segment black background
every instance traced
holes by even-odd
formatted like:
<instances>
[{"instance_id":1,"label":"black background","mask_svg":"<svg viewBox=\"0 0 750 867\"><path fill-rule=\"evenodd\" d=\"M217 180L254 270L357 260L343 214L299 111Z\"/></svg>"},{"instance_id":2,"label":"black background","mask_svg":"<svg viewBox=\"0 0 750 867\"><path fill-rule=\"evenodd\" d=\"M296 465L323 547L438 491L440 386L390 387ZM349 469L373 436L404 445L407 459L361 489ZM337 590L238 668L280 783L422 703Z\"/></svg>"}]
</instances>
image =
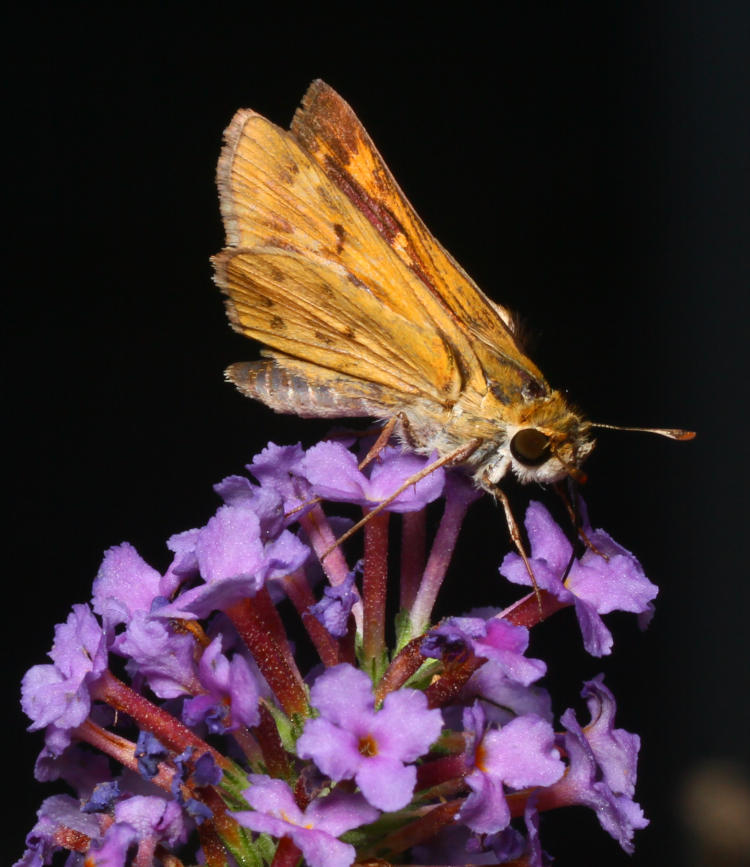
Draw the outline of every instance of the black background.
<instances>
[{"instance_id":1,"label":"black background","mask_svg":"<svg viewBox=\"0 0 750 867\"><path fill-rule=\"evenodd\" d=\"M695 768L708 759L748 761L747 417L749 133L748 10L746 3L674 3L497 3L439 13L431 4L236 4L25 4L7 21L5 57L9 60L4 172L10 192L5 278L7 510L6 621L9 727L5 740L20 763L5 791L12 798L15 844L3 846L14 860L45 791L30 780L39 738L25 735L16 685L24 669L44 660L55 624L88 595L103 549L127 539L159 568L167 563L163 542L173 532L204 523L217 504L210 485L240 468L268 441L313 443L326 426L279 416L246 400L221 381L225 364L254 357L255 348L229 330L207 259L223 245L213 178L222 130L238 107L252 107L285 127L310 80L322 76L351 102L428 226L492 297L523 314L538 342L534 356L548 377L597 421L696 428L695 443L677 444L635 434L604 434L588 465L587 497L594 521L638 554L660 591L656 619L644 635L624 615L607 618L616 636L615 655L601 662L584 656L573 620L563 615L538 631L532 650L551 661L549 683L561 709L574 702L581 681L603 669L619 700L619 724L644 736L638 797L652 821L629 860L582 808L543 818L543 842L564 864L687 863L692 842L679 820L680 791ZM467 528L444 598L455 607L513 599L495 569L508 546L500 513L481 503ZM529 492L512 489L519 516Z\"/></svg>"}]
</instances>

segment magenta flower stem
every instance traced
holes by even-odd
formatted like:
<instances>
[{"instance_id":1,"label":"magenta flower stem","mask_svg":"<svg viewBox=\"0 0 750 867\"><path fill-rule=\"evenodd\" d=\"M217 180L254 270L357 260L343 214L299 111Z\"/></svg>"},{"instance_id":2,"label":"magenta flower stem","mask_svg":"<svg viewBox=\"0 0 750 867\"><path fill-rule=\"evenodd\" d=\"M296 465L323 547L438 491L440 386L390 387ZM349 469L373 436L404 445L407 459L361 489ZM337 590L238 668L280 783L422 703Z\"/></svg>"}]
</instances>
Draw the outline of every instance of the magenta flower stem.
<instances>
[{"instance_id":1,"label":"magenta flower stem","mask_svg":"<svg viewBox=\"0 0 750 867\"><path fill-rule=\"evenodd\" d=\"M227 863L227 853L225 848L212 823L208 822L204 822L197 828L201 846L201 851L204 855L207 867L224 867Z\"/></svg>"},{"instance_id":2,"label":"magenta flower stem","mask_svg":"<svg viewBox=\"0 0 750 867\"><path fill-rule=\"evenodd\" d=\"M133 862L133 867L151 867L157 843L155 837L147 837L138 844L137 852Z\"/></svg>"},{"instance_id":3,"label":"magenta flower stem","mask_svg":"<svg viewBox=\"0 0 750 867\"><path fill-rule=\"evenodd\" d=\"M433 839L443 828L453 823L455 816L461 808L465 799L459 799L420 810L422 814L417 819L382 839L378 846L378 852L383 854L388 859L415 846Z\"/></svg>"},{"instance_id":4,"label":"magenta flower stem","mask_svg":"<svg viewBox=\"0 0 750 867\"><path fill-rule=\"evenodd\" d=\"M472 654L467 657L447 664L442 675L434 680L424 691L428 699L429 706L437 708L441 707L457 698L466 683L474 672L486 663L486 659L479 658Z\"/></svg>"},{"instance_id":5,"label":"magenta flower stem","mask_svg":"<svg viewBox=\"0 0 750 867\"><path fill-rule=\"evenodd\" d=\"M539 590L539 596L533 592L514 603L497 615L498 619L503 619L515 625L530 628L536 625L563 608L568 607L571 603L561 601L555 596L544 590Z\"/></svg>"},{"instance_id":6,"label":"magenta flower stem","mask_svg":"<svg viewBox=\"0 0 750 867\"><path fill-rule=\"evenodd\" d=\"M256 594L251 603L254 609L257 618L262 621L279 650L283 655L289 669L297 671L297 667L287 634L286 628L270 595L267 585L263 585ZM301 675L298 676L301 684Z\"/></svg>"},{"instance_id":7,"label":"magenta flower stem","mask_svg":"<svg viewBox=\"0 0 750 867\"><path fill-rule=\"evenodd\" d=\"M240 838L240 831L237 823L228 813L224 802L218 792L208 785L201 789L201 797L212 812L212 819L201 824L198 828L203 852L205 856L208 867L226 867L227 861L227 853L222 841L226 841L230 845L238 846Z\"/></svg>"},{"instance_id":8,"label":"magenta flower stem","mask_svg":"<svg viewBox=\"0 0 750 867\"><path fill-rule=\"evenodd\" d=\"M353 662L353 659L346 659L342 647L316 618L309 613L309 608L315 604L315 599L304 571L300 568L283 579L283 586L288 597L296 609L309 636L321 660L326 667L332 666L344 661Z\"/></svg>"},{"instance_id":9,"label":"magenta flower stem","mask_svg":"<svg viewBox=\"0 0 750 867\"><path fill-rule=\"evenodd\" d=\"M333 587L343 584L350 571L343 553L340 547L336 546L336 537L321 506L317 503L309 512L301 516L299 520L300 525L307 535L309 543L320 561L325 574ZM357 602L352 609L357 627L358 634L362 635L363 622L362 602Z\"/></svg>"},{"instance_id":10,"label":"magenta flower stem","mask_svg":"<svg viewBox=\"0 0 750 867\"><path fill-rule=\"evenodd\" d=\"M412 636L421 634L429 627L432 611L452 556L461 526L467 511L469 503L465 497L447 497L445 507L422 578L421 583L412 607L410 617Z\"/></svg>"},{"instance_id":11,"label":"magenta flower stem","mask_svg":"<svg viewBox=\"0 0 750 867\"><path fill-rule=\"evenodd\" d=\"M421 636L409 642L396 656L376 686L376 700L379 704L384 700L387 694L402 687L411 676L417 672L426 659L420 654Z\"/></svg>"},{"instance_id":12,"label":"magenta flower stem","mask_svg":"<svg viewBox=\"0 0 750 867\"><path fill-rule=\"evenodd\" d=\"M259 725L255 727L254 732L261 750L268 773L275 777L286 779L292 779L292 771L287 754L284 748L272 715L265 704L261 702L259 707L260 717Z\"/></svg>"},{"instance_id":13,"label":"magenta flower stem","mask_svg":"<svg viewBox=\"0 0 750 867\"><path fill-rule=\"evenodd\" d=\"M426 508L415 512L407 512L402 515L401 572L400 589L400 610L409 610L413 606L424 570L426 557Z\"/></svg>"},{"instance_id":14,"label":"magenta flower stem","mask_svg":"<svg viewBox=\"0 0 750 867\"><path fill-rule=\"evenodd\" d=\"M289 837L282 837L279 842L270 867L295 867L298 863L302 853L294 844Z\"/></svg>"},{"instance_id":15,"label":"magenta flower stem","mask_svg":"<svg viewBox=\"0 0 750 867\"><path fill-rule=\"evenodd\" d=\"M310 511L300 517L299 522L307 535L310 544L321 562L326 575L333 586L337 586L345 580L349 571L343 552L340 547L334 547L326 557L322 556L336 544L336 537L321 506L317 503Z\"/></svg>"},{"instance_id":16,"label":"magenta flower stem","mask_svg":"<svg viewBox=\"0 0 750 867\"><path fill-rule=\"evenodd\" d=\"M118 711L128 714L140 728L150 732L163 744L176 753L181 753L188 747L193 747L198 755L209 753L220 768L225 770L231 768L231 762L196 735L185 725L169 713L156 706L115 677L112 673L106 670L92 687L91 692L92 698L103 701Z\"/></svg>"},{"instance_id":17,"label":"magenta flower stem","mask_svg":"<svg viewBox=\"0 0 750 867\"><path fill-rule=\"evenodd\" d=\"M365 546L363 580L363 606L364 612L363 635L363 646L364 658L374 671L386 651L385 636L386 594L387 588L388 564L389 513L384 511L374 515L365 527Z\"/></svg>"},{"instance_id":18,"label":"magenta flower stem","mask_svg":"<svg viewBox=\"0 0 750 867\"><path fill-rule=\"evenodd\" d=\"M83 724L73 731L74 737L81 741L89 744L112 758L124 767L137 772L138 764L135 754L135 744L131 741L108 731L88 718ZM163 789L169 791L174 774L174 770L161 763L157 775L151 778L151 782Z\"/></svg>"},{"instance_id":19,"label":"magenta flower stem","mask_svg":"<svg viewBox=\"0 0 750 867\"><path fill-rule=\"evenodd\" d=\"M231 733L233 738L242 751L250 766L255 767L259 767L264 760L263 754L259 742L250 730L245 727L241 727Z\"/></svg>"},{"instance_id":20,"label":"magenta flower stem","mask_svg":"<svg viewBox=\"0 0 750 867\"><path fill-rule=\"evenodd\" d=\"M295 715L308 716L309 710L305 691L300 673L296 665L290 666L284 653L269 631L253 604L253 600L243 600L228 607L226 612L240 635L252 654L259 668L287 716Z\"/></svg>"},{"instance_id":21,"label":"magenta flower stem","mask_svg":"<svg viewBox=\"0 0 750 867\"><path fill-rule=\"evenodd\" d=\"M464 776L471 769L467 767L465 754L447 756L427 762L419 766L417 770L417 790L424 790Z\"/></svg>"}]
</instances>

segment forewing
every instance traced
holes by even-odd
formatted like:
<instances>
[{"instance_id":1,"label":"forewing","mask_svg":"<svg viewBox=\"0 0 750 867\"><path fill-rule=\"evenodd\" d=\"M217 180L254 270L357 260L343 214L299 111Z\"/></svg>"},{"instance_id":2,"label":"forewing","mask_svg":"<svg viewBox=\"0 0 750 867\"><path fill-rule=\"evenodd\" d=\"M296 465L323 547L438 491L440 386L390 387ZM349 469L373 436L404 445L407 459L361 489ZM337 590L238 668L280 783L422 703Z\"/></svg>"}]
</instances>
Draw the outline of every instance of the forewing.
<instances>
[{"instance_id":1,"label":"forewing","mask_svg":"<svg viewBox=\"0 0 750 867\"><path fill-rule=\"evenodd\" d=\"M485 385L481 368L472 351L470 342L441 302L366 216L330 178L291 133L282 130L252 111L239 111L225 133L225 146L217 172L229 248L215 259L218 283L227 295L230 318L237 329L282 352L316 364L450 405L466 387L481 390Z\"/></svg>"},{"instance_id":2,"label":"forewing","mask_svg":"<svg viewBox=\"0 0 750 867\"><path fill-rule=\"evenodd\" d=\"M310 86L294 118L291 129L304 148L317 162L326 174L378 231L403 262L441 302L457 326L471 338L488 378L502 380L510 376L521 381L532 379L545 391L548 387L541 373L522 351L513 332L512 318L507 310L489 300L463 270L430 233L402 192L364 128L348 104L329 86L318 79Z\"/></svg>"},{"instance_id":3,"label":"forewing","mask_svg":"<svg viewBox=\"0 0 750 867\"><path fill-rule=\"evenodd\" d=\"M390 388L405 396L425 396L439 403L444 401L456 378L455 362L444 342L436 331L405 318L385 305L340 265L317 261L299 253L274 247L257 247L249 249L227 250L215 258L217 280L229 296L228 311L232 325L239 331L285 354L331 370ZM447 375L439 383L434 366L435 358Z\"/></svg>"}]
</instances>

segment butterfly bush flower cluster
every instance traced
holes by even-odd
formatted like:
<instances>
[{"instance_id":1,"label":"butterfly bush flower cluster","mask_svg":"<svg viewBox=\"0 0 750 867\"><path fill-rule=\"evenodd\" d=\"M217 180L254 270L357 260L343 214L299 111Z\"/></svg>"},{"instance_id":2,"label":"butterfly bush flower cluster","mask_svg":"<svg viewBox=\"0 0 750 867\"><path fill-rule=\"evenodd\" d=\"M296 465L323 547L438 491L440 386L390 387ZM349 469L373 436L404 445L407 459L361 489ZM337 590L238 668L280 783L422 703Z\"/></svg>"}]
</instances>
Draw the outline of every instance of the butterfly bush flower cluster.
<instances>
[{"instance_id":1,"label":"butterfly bush flower cluster","mask_svg":"<svg viewBox=\"0 0 750 867\"><path fill-rule=\"evenodd\" d=\"M72 791L45 799L17 866L32 867L55 862L92 867L186 863L326 867L374 864L548 864L542 845L544 812L584 804L625 851L632 852L634 832L648 824L634 797L639 737L615 726L615 700L601 675L581 685L584 704L553 717L543 661L528 654L531 629L563 607L574 607L584 647L594 657L610 653L613 639L601 616L617 609L648 619L656 592L632 554L584 520L582 535L589 541L581 557L543 505L532 502L525 517L536 587L507 610L469 612L433 623L432 611L463 521L478 493L460 473L438 470L405 489L363 527L361 560L352 564L335 542L353 521L335 515L341 503L371 511L425 465L425 459L388 446L363 470L351 442L329 440L307 449L270 445L248 465L249 474L229 477L215 486L222 503L204 526L173 535L167 542L172 562L162 575L127 542L106 551L88 602L74 605L66 621L56 627L49 663L32 666L23 680L22 707L45 740L34 771L38 781L65 781ZM531 585L530 573L518 554L507 554L499 571L511 583ZM389 561L389 530L400 523L401 560L397 571ZM440 523L427 540L426 506L435 501ZM399 610L393 629L385 611Z\"/></svg>"}]
</instances>

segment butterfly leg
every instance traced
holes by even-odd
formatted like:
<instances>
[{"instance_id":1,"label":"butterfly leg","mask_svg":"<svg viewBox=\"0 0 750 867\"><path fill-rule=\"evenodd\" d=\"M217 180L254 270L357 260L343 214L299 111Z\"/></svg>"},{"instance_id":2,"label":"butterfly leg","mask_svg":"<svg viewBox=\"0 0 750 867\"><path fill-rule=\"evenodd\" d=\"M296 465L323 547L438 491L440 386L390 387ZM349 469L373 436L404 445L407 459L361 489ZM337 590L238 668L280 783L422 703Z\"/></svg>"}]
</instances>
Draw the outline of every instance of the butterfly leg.
<instances>
[{"instance_id":1,"label":"butterfly leg","mask_svg":"<svg viewBox=\"0 0 750 867\"><path fill-rule=\"evenodd\" d=\"M493 491L494 496L500 501L503 507L507 524L511 538L516 548L524 563L532 584L539 608L541 614L542 611L542 600L541 591L538 585L532 568L525 550L522 537L519 528L512 511L508 497L502 489L498 486L494 486Z\"/></svg>"},{"instance_id":2,"label":"butterfly leg","mask_svg":"<svg viewBox=\"0 0 750 867\"><path fill-rule=\"evenodd\" d=\"M399 411L390 417L381 430L375 442L368 452L364 459L359 464L359 469L361 470L371 463L387 445L398 424L407 441L410 441L410 431L406 415L403 412Z\"/></svg>"},{"instance_id":3,"label":"butterfly leg","mask_svg":"<svg viewBox=\"0 0 750 867\"><path fill-rule=\"evenodd\" d=\"M430 463L421 470L411 476L404 482L388 497L372 509L359 521L351 527L320 557L322 561L336 548L353 535L397 498L401 493L442 466L453 464L460 464L473 454L484 442L480 439L475 439Z\"/></svg>"},{"instance_id":4,"label":"butterfly leg","mask_svg":"<svg viewBox=\"0 0 750 867\"><path fill-rule=\"evenodd\" d=\"M570 479L568 489L563 488L562 483L554 483L555 490L565 506L567 512L570 520L575 529L577 534L586 547L594 553L602 557L605 561L609 560L608 555L598 549L588 537L583 524L583 516L577 505L578 500L576 492Z\"/></svg>"}]
</instances>

